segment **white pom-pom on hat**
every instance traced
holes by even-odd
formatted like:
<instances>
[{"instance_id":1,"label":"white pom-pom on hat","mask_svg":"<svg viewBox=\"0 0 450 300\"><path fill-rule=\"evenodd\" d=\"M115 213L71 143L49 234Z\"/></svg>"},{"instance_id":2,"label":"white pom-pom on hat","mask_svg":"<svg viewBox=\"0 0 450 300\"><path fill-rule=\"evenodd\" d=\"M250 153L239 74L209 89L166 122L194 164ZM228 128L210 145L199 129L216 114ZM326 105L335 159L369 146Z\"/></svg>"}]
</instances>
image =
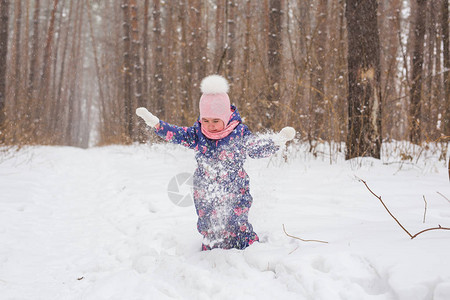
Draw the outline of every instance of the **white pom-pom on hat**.
<instances>
[{"instance_id":1,"label":"white pom-pom on hat","mask_svg":"<svg viewBox=\"0 0 450 300\"><path fill-rule=\"evenodd\" d=\"M228 93L229 89L229 85L227 80L223 77L219 75L212 75L205 77L202 81L200 86L202 94L219 94Z\"/></svg>"}]
</instances>

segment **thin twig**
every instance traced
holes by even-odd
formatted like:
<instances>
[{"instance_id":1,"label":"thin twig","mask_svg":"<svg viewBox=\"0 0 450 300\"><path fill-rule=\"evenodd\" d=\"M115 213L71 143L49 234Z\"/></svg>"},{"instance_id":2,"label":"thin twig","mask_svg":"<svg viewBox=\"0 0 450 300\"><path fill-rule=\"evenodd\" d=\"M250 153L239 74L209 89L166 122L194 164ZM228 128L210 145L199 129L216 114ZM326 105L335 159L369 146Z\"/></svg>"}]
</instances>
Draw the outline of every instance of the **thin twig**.
<instances>
[{"instance_id":1,"label":"thin twig","mask_svg":"<svg viewBox=\"0 0 450 300\"><path fill-rule=\"evenodd\" d=\"M446 200L450 203L450 200L441 193L440 192L436 192L440 195Z\"/></svg>"},{"instance_id":2,"label":"thin twig","mask_svg":"<svg viewBox=\"0 0 450 300\"><path fill-rule=\"evenodd\" d=\"M410 238L413 239L419 235L420 234L428 231L435 230L450 230L450 228L446 228L441 226L442 225L438 225L438 227L430 228L425 229L417 233Z\"/></svg>"},{"instance_id":3,"label":"thin twig","mask_svg":"<svg viewBox=\"0 0 450 300\"><path fill-rule=\"evenodd\" d=\"M366 187L369 191L370 192L377 198L378 198L386 210L389 214L397 223L411 238L413 237L411 233L401 224L398 220L390 211L387 207L382 200L382 198L374 193L368 186L365 180L360 179L360 180Z\"/></svg>"},{"instance_id":4,"label":"thin twig","mask_svg":"<svg viewBox=\"0 0 450 300\"><path fill-rule=\"evenodd\" d=\"M289 255L296 251L299 247L298 245L297 247L288 254Z\"/></svg>"},{"instance_id":5,"label":"thin twig","mask_svg":"<svg viewBox=\"0 0 450 300\"><path fill-rule=\"evenodd\" d=\"M291 235L287 233L285 229L285 225L283 223L282 227L283 225L283 230L285 234L289 237L300 240L304 242L316 242L323 243L327 243L329 242L318 240L307 240L294 236Z\"/></svg>"},{"instance_id":6,"label":"thin twig","mask_svg":"<svg viewBox=\"0 0 450 300\"><path fill-rule=\"evenodd\" d=\"M382 198L374 193L369 187L365 181L361 179L359 179L366 187L369 191L372 194L377 198L378 198L386 210L389 214L405 232L409 235L411 239L413 239L419 235L425 232L433 230L450 230L450 228L443 227L440 225L437 226L439 227L428 228L421 231L413 235L407 230L389 210L385 204L382 200Z\"/></svg>"},{"instance_id":7,"label":"thin twig","mask_svg":"<svg viewBox=\"0 0 450 300\"><path fill-rule=\"evenodd\" d=\"M423 194L423 199L425 203L424 214L423 219L423 223L425 223L427 208L427 202L424 195Z\"/></svg>"}]
</instances>

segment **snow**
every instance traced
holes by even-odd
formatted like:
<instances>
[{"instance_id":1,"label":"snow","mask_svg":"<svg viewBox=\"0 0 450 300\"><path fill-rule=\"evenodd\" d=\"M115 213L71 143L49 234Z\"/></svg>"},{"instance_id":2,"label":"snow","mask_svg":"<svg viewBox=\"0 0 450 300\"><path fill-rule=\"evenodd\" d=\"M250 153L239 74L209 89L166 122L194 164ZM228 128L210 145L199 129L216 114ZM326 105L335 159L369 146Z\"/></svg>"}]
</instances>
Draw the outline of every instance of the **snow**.
<instances>
[{"instance_id":1,"label":"snow","mask_svg":"<svg viewBox=\"0 0 450 300\"><path fill-rule=\"evenodd\" d=\"M423 229L437 226L450 227L450 189L446 164L431 152L422 153L417 161L401 162L399 158L385 156L381 161L369 158L346 161L341 158L313 158L302 145L290 149L287 163L280 156L259 160L248 159L246 166L250 179L254 203L250 213L250 221L262 240L243 251L218 249L201 252L201 237L196 230L196 218L194 206L180 207L171 202L167 194L167 185L176 174L194 171L195 165L194 152L172 145L133 145L81 149L66 147L29 147L0 158L0 299L318 299L428 299L441 300L450 299L450 232L443 230L426 232L411 240L357 178L365 180L372 190L380 196L392 212L409 231L416 233ZM283 231L283 223L288 234L305 239L325 240L329 243L305 242L287 236ZM426 221L424 225L424 196L427 202Z\"/></svg>"}]
</instances>

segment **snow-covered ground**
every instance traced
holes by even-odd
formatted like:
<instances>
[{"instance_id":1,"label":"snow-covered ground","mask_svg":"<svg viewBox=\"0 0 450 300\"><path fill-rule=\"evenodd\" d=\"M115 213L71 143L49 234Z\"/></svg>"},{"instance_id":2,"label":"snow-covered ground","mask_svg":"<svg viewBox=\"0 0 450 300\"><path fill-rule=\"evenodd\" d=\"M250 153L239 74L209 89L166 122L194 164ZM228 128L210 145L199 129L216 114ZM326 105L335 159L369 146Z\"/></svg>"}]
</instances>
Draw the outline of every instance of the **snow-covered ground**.
<instances>
[{"instance_id":1,"label":"snow-covered ground","mask_svg":"<svg viewBox=\"0 0 450 300\"><path fill-rule=\"evenodd\" d=\"M254 204L250 212L250 220L262 240L243 251L217 249L206 252L200 252L201 237L196 231L196 217L194 207L178 207L169 200L167 186L172 177L182 172L193 172L195 165L193 152L174 145L135 145L94 148L86 150L67 147L29 147L7 157L0 153L0 299L228 299L423 299L450 300L450 231L440 230L427 232L411 240L357 178L364 179L373 191L379 195L402 224L413 234L425 228L438 226L450 227L450 186L445 163L432 154L422 153L417 161L401 163L400 158L344 160L340 158L314 158L301 146L291 150L286 164L281 157L247 161L246 168L250 176ZM329 243L305 242L287 236L283 231L283 223L288 234L305 239L325 240Z\"/></svg>"}]
</instances>

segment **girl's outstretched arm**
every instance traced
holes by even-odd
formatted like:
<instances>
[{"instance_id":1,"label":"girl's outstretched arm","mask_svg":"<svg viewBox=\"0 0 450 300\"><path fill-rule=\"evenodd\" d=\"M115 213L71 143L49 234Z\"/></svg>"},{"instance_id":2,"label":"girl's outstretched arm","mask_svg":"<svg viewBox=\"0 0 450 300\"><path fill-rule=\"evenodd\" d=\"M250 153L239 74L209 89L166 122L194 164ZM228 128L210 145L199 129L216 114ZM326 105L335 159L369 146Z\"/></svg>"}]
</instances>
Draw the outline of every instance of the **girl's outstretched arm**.
<instances>
[{"instance_id":1,"label":"girl's outstretched arm","mask_svg":"<svg viewBox=\"0 0 450 300\"><path fill-rule=\"evenodd\" d=\"M279 150L279 146L275 144L273 140L269 138L262 138L255 135L245 126L243 134L244 139L245 143L245 147L248 155L252 158L263 158L268 157L275 153L275 152Z\"/></svg>"},{"instance_id":2,"label":"girl's outstretched arm","mask_svg":"<svg viewBox=\"0 0 450 300\"><path fill-rule=\"evenodd\" d=\"M163 121L159 121L159 127L155 129L156 134L164 139L169 142L179 144L185 146L185 147L194 149L198 143L198 135L199 127L197 122L191 127L182 127L170 124Z\"/></svg>"},{"instance_id":3,"label":"girl's outstretched arm","mask_svg":"<svg viewBox=\"0 0 450 300\"><path fill-rule=\"evenodd\" d=\"M246 146L248 155L252 158L264 158L269 156L273 154L281 148L279 147L283 147L287 141L292 140L295 136L295 129L291 127L285 127L276 135L274 139L268 138L259 138L252 134L246 126L244 133L246 140Z\"/></svg>"},{"instance_id":4,"label":"girl's outstretched arm","mask_svg":"<svg viewBox=\"0 0 450 300\"><path fill-rule=\"evenodd\" d=\"M144 120L146 124L154 128L156 133L167 141L174 143L180 144L186 147L191 148L195 148L197 144L198 138L198 126L188 127L181 127L169 124L160 120L145 108L141 107L136 110L136 114Z\"/></svg>"}]
</instances>

